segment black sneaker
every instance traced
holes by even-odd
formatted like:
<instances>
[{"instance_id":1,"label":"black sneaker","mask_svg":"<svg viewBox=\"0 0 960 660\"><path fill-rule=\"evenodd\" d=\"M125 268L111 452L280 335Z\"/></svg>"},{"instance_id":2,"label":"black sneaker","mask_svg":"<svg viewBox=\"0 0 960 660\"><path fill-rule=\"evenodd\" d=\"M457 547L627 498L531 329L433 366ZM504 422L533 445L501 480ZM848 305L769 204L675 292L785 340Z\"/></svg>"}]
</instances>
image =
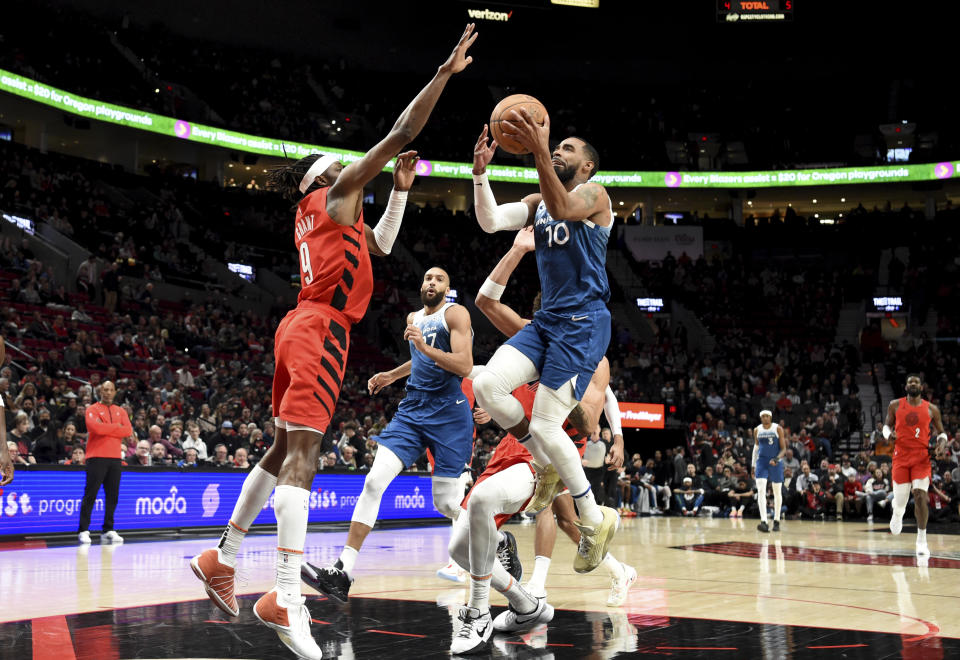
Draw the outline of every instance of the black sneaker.
<instances>
[{"instance_id":1,"label":"black sneaker","mask_svg":"<svg viewBox=\"0 0 960 660\"><path fill-rule=\"evenodd\" d=\"M762 522L758 524L757 529L762 532L767 533L769 532L769 527L767 522Z\"/></svg>"},{"instance_id":2,"label":"black sneaker","mask_svg":"<svg viewBox=\"0 0 960 660\"><path fill-rule=\"evenodd\" d=\"M342 603L347 603L349 590L353 580L343 569L343 563L339 559L333 566L318 568L306 561L301 567L301 579L312 588Z\"/></svg>"},{"instance_id":3,"label":"black sneaker","mask_svg":"<svg viewBox=\"0 0 960 660\"><path fill-rule=\"evenodd\" d=\"M773 531L775 532L779 532L780 530L780 522L778 521L774 521L773 524Z\"/></svg>"},{"instance_id":4,"label":"black sneaker","mask_svg":"<svg viewBox=\"0 0 960 660\"><path fill-rule=\"evenodd\" d=\"M518 548L516 540L513 534L507 531L502 531L505 539L497 545L497 557L504 569L518 582L522 581L523 571L521 563L518 554Z\"/></svg>"}]
</instances>

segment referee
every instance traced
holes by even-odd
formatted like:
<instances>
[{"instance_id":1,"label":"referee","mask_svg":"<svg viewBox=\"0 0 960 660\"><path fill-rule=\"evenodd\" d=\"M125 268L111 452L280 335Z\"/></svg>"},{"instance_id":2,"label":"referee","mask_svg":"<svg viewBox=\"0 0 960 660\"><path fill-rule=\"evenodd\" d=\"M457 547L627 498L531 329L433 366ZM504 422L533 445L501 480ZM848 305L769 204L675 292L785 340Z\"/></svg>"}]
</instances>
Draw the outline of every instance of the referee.
<instances>
[{"instance_id":1,"label":"referee","mask_svg":"<svg viewBox=\"0 0 960 660\"><path fill-rule=\"evenodd\" d=\"M100 388L100 402L87 407L85 420L88 433L86 452L86 484L80 512L79 541L82 545L91 543L89 528L91 516L100 487L104 488L105 504L102 542L118 544L124 541L113 528L115 511L118 501L121 474L120 441L132 435L132 426L125 410L113 404L117 389L112 381L105 381Z\"/></svg>"}]
</instances>

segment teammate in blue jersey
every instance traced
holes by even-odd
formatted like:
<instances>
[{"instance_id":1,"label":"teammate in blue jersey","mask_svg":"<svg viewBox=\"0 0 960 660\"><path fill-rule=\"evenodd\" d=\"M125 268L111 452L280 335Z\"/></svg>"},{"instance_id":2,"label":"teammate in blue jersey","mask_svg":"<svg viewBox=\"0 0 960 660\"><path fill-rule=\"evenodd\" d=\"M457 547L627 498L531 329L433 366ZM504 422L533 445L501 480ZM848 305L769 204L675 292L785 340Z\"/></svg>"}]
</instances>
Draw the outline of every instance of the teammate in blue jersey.
<instances>
[{"instance_id":1,"label":"teammate in blue jersey","mask_svg":"<svg viewBox=\"0 0 960 660\"><path fill-rule=\"evenodd\" d=\"M766 502L766 488L768 479L771 483L774 497L774 512L773 531L779 531L782 503L782 486L784 475L782 460L787 446L784 431L778 424L772 423L772 411L763 409L760 414L761 423L753 431L754 445L752 459L755 475L761 520L757 530L769 533Z\"/></svg>"},{"instance_id":2,"label":"teammate in blue jersey","mask_svg":"<svg viewBox=\"0 0 960 660\"><path fill-rule=\"evenodd\" d=\"M541 193L526 196L522 201L498 206L485 173L497 143L488 144L486 125L475 147L473 168L476 216L484 231L515 230L533 223L536 259L541 283L542 306L531 322L499 349L473 384L478 404L527 447L534 459L538 475L538 488L528 509L545 508L565 483L578 509L581 540L573 565L576 572L589 572L601 563L620 520L614 509L597 506L577 451L562 429L563 422L582 397L597 365L604 355L610 340L610 314L606 307L610 294L605 270L606 248L613 219L611 202L603 186L589 181L598 169L599 158L596 150L582 138L567 137L551 152L549 148L549 119L540 127L524 109L502 124L504 131L534 154ZM517 386L539 378L540 382L529 424L518 401L510 394ZM498 300L504 287L488 279L480 293Z\"/></svg>"},{"instance_id":3,"label":"teammate in blue jersey","mask_svg":"<svg viewBox=\"0 0 960 660\"><path fill-rule=\"evenodd\" d=\"M408 377L406 387L407 393L389 424L378 437L379 448L354 509L346 543L335 565L320 568L305 562L301 575L310 586L342 602L347 601L357 554L377 519L380 501L387 486L405 468L413 464L428 447L435 457L433 480L433 503L437 510L451 519L458 515L464 490L459 479L472 454L473 418L471 405L461 388L461 380L470 374L473 367L471 320L468 311L463 306L445 301L450 289L449 275L442 268L433 267L424 276L420 292L423 308L408 315L404 338L410 345L411 359L393 370L374 375L368 382L370 393L375 394L399 378Z\"/></svg>"}]
</instances>

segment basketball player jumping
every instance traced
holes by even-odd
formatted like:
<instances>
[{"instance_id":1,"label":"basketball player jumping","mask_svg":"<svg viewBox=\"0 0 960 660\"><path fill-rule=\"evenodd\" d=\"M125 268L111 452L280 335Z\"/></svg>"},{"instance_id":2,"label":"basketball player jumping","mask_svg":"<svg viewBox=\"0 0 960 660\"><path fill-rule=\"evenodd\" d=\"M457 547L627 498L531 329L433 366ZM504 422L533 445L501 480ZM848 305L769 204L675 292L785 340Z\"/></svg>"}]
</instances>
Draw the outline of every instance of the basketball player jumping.
<instances>
[{"instance_id":1,"label":"basketball player jumping","mask_svg":"<svg viewBox=\"0 0 960 660\"><path fill-rule=\"evenodd\" d=\"M368 383L372 395L399 378L408 377L406 387L407 393L390 422L378 438L379 448L354 509L346 543L335 565L321 568L306 563L302 571L303 580L319 591L342 602L347 601L357 555L377 519L381 498L388 485L405 468L413 464L426 449L430 449L434 455L433 502L437 510L453 520L458 514L464 487L459 479L471 457L473 442L473 415L470 403L461 388L461 381L473 368L471 323L469 314L464 306L444 301L450 289L449 275L443 269L434 267L426 272L420 290L423 309L409 315L404 336L410 342L411 360L388 372L376 374Z\"/></svg>"},{"instance_id":2,"label":"basketball player jumping","mask_svg":"<svg viewBox=\"0 0 960 660\"><path fill-rule=\"evenodd\" d=\"M604 358L593 375L584 397L565 423L564 429L573 440L581 456L585 449L586 437L596 426L602 409L606 416L614 438L608 461L610 470L618 470L623 464L623 439L620 424L619 407L615 394L609 385L609 365ZM532 226L518 231L513 245L496 265L476 298L476 305L498 330L510 338L531 322L500 301L503 289L522 258L535 248ZM573 500L568 491L564 491L554 499L551 506L538 514L536 526L534 571L526 586L528 591L535 597L546 598L545 583L559 526L574 543L579 545L581 536L576 524ZM602 561L611 576L611 589L607 601L607 606L618 607L625 602L629 588L636 581L636 571L631 567L618 561L609 551ZM530 417L533 399L530 388L522 386L512 393L523 404L526 415ZM482 152L474 155L476 165L484 167L490 155ZM535 299L534 308L540 304ZM579 432L577 426L586 429Z\"/></svg>"},{"instance_id":3,"label":"basketball player jumping","mask_svg":"<svg viewBox=\"0 0 960 660\"><path fill-rule=\"evenodd\" d=\"M610 314L606 307L610 294L605 268L606 248L613 217L610 199L602 185L588 182L598 168L598 153L588 142L576 137L565 138L550 155L548 118L542 127L523 109L504 124L504 132L534 154L541 193L527 196L520 202L497 206L484 167L474 166L474 194L477 219L485 232L522 228L533 218L537 264L541 282L542 306L531 321L496 352L473 384L479 405L526 446L536 462L538 485L532 508L544 508L551 503L562 481L573 495L580 517L581 539L573 569L582 573L594 570L602 561L620 520L613 508L597 506L578 453L561 425L582 398L597 365L606 352L610 337ZM510 393L520 385L540 378L540 382L529 424L519 403ZM496 142L488 146L486 125L474 151L495 150ZM497 294L497 286L485 290Z\"/></svg>"},{"instance_id":4,"label":"basketball player jumping","mask_svg":"<svg viewBox=\"0 0 960 660\"><path fill-rule=\"evenodd\" d=\"M435 76L402 113L388 135L357 161L345 167L334 157L315 154L272 171L270 185L296 204L295 241L301 264L301 289L297 306L280 322L275 339L276 368L273 385L273 410L277 420L277 435L273 446L248 476L218 548L205 551L191 561L193 572L201 579L211 600L231 617L239 613L234 591L234 562L242 540L276 484L275 507L278 531L276 586L256 602L254 612L261 621L278 632L281 640L300 658L321 659L322 653L310 633L310 615L300 591L300 567L307 528L309 495L323 439L338 398L349 347L349 328L365 314L373 288L369 254L388 255L399 230L405 193L393 194L384 216L373 230L364 224L362 210L363 188L422 130L449 78L473 62L466 53L477 37L470 23ZM406 152L397 162L398 182L412 183L415 152Z\"/></svg>"},{"instance_id":5,"label":"basketball player jumping","mask_svg":"<svg viewBox=\"0 0 960 660\"><path fill-rule=\"evenodd\" d=\"M894 501L890 527L891 533L895 535L901 533L903 518L912 487L917 524L916 555L925 556L930 554L926 539L926 530L929 514L928 488L931 476L931 467L929 451L930 427L931 423L937 432L937 451L943 451L948 439L943 427L940 410L937 406L922 398L922 381L918 374L909 374L906 381L906 392L907 396L890 402L882 432L885 438L890 438L892 426L895 441L892 472Z\"/></svg>"},{"instance_id":6,"label":"basketball player jumping","mask_svg":"<svg viewBox=\"0 0 960 660\"><path fill-rule=\"evenodd\" d=\"M768 479L771 483L774 496L773 532L780 531L780 522L782 503L783 466L782 462L786 449L786 439L782 428L772 422L772 411L762 410L759 416L761 424L754 428L753 433L754 444L752 460L756 482L761 521L756 529L765 533L770 531L767 520L766 487Z\"/></svg>"}]
</instances>

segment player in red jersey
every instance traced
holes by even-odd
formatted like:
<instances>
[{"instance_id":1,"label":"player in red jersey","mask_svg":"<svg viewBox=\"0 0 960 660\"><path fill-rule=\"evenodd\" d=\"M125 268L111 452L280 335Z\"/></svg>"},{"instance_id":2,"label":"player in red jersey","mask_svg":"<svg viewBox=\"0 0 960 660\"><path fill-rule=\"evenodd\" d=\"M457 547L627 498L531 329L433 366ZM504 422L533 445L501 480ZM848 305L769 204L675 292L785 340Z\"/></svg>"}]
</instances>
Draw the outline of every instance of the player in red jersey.
<instances>
[{"instance_id":1,"label":"player in red jersey","mask_svg":"<svg viewBox=\"0 0 960 660\"><path fill-rule=\"evenodd\" d=\"M930 554L926 540L926 529L929 516L929 505L927 493L931 476L931 466L929 450L930 429L931 423L937 432L937 450L942 451L947 441L938 407L921 397L922 391L921 377L916 374L909 374L906 381L906 397L890 402L883 431L884 438L890 438L892 426L895 441L892 474L894 502L890 526L891 533L895 535L901 532L903 518L912 488L917 526L916 555L925 556Z\"/></svg>"},{"instance_id":2,"label":"player in red jersey","mask_svg":"<svg viewBox=\"0 0 960 660\"><path fill-rule=\"evenodd\" d=\"M466 53L477 37L473 24L468 24L454 49L433 78L402 113L388 135L361 158L345 167L336 157L315 154L272 171L268 185L296 203L295 243L300 259L302 285L297 307L280 322L275 339L275 370L272 407L277 420L277 435L273 446L246 479L234 512L218 548L205 551L190 562L214 603L230 616L238 613L234 590L234 561L240 542L276 484L274 503L278 529L277 584L253 606L256 617L279 633L281 640L301 658L321 658L321 651L309 633L310 616L300 592L300 569L308 517L309 492L316 470L323 437L337 402L349 348L349 330L365 313L373 288L369 254L389 254L398 231L404 200L392 197L384 217L373 230L364 224L362 209L363 189L423 128L449 78L473 62ZM396 171L409 189L415 163L415 152L402 153Z\"/></svg>"}]
</instances>

